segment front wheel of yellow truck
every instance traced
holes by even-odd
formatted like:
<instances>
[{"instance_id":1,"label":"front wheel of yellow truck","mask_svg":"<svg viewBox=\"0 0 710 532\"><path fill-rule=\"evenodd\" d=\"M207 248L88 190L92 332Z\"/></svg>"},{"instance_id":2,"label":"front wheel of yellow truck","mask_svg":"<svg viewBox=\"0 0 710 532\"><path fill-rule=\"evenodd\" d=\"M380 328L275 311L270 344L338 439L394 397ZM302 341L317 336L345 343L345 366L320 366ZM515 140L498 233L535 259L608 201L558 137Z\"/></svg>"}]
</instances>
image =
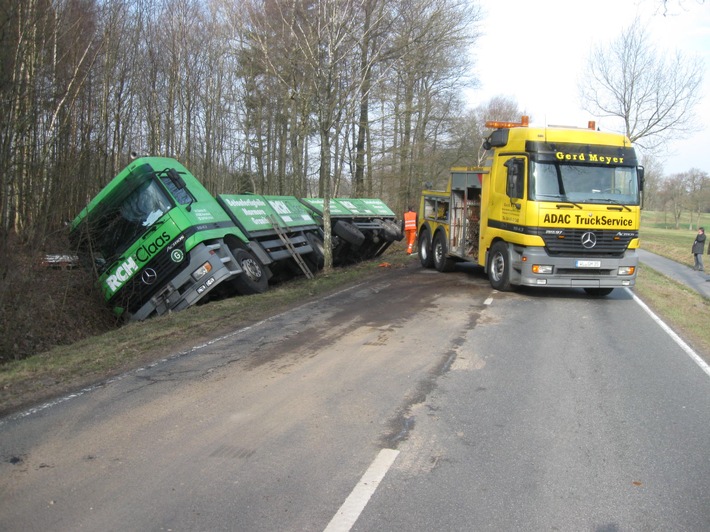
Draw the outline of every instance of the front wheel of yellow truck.
<instances>
[{"instance_id":1,"label":"front wheel of yellow truck","mask_svg":"<svg viewBox=\"0 0 710 532\"><path fill-rule=\"evenodd\" d=\"M610 294L615 288L597 288L591 287L593 288L583 288L588 295L596 297L602 297Z\"/></svg>"},{"instance_id":2,"label":"front wheel of yellow truck","mask_svg":"<svg viewBox=\"0 0 710 532\"><path fill-rule=\"evenodd\" d=\"M509 291L513 288L510 282L510 262L506 242L498 241L490 249L488 263L488 274L490 283L493 288L500 291Z\"/></svg>"}]
</instances>

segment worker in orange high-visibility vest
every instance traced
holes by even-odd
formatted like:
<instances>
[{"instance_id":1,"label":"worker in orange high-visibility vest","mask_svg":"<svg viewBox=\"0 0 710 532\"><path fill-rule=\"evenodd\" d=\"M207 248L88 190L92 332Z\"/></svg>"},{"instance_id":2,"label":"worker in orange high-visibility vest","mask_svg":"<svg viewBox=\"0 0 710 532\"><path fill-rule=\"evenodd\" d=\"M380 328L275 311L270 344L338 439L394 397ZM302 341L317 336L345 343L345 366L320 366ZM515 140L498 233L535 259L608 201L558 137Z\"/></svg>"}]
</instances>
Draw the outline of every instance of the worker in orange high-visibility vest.
<instances>
[{"instance_id":1,"label":"worker in orange high-visibility vest","mask_svg":"<svg viewBox=\"0 0 710 532\"><path fill-rule=\"evenodd\" d=\"M407 212L404 213L404 231L406 236L407 244L407 254L412 254L416 238L417 226L417 215L415 211L410 206Z\"/></svg>"}]
</instances>

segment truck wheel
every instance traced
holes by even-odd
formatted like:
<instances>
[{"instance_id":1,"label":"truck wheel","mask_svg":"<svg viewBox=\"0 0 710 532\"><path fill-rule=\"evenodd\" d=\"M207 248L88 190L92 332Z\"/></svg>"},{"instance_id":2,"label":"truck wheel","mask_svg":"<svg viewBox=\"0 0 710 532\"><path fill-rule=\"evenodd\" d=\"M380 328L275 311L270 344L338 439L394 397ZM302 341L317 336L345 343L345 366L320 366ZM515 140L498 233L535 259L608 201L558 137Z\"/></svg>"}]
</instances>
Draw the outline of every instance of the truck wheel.
<instances>
[{"instance_id":1,"label":"truck wheel","mask_svg":"<svg viewBox=\"0 0 710 532\"><path fill-rule=\"evenodd\" d=\"M238 264L244 271L233 280L234 286L238 293L244 295L248 295L266 292L268 289L268 279L263 266L259 260L252 254L244 249L238 248L233 253Z\"/></svg>"},{"instance_id":2,"label":"truck wheel","mask_svg":"<svg viewBox=\"0 0 710 532\"><path fill-rule=\"evenodd\" d=\"M335 224L333 229L335 234L355 247L361 246L365 239L365 237L358 227L351 223L343 220L338 220Z\"/></svg>"},{"instance_id":3,"label":"truck wheel","mask_svg":"<svg viewBox=\"0 0 710 532\"><path fill-rule=\"evenodd\" d=\"M323 268L325 255L324 248L324 243L320 237L313 233L306 233L306 238L313 250L313 252L305 256L307 262L314 273Z\"/></svg>"},{"instance_id":4,"label":"truck wheel","mask_svg":"<svg viewBox=\"0 0 710 532\"><path fill-rule=\"evenodd\" d=\"M395 223L391 220L385 220L383 223L385 227L385 234L392 235L392 240L396 240L397 242L401 242L404 238L404 232L401 227L400 227Z\"/></svg>"},{"instance_id":5,"label":"truck wheel","mask_svg":"<svg viewBox=\"0 0 710 532\"><path fill-rule=\"evenodd\" d=\"M382 223L383 231L386 240L390 242L395 241L401 241L404 237L404 233L393 221L389 220L383 220Z\"/></svg>"},{"instance_id":6,"label":"truck wheel","mask_svg":"<svg viewBox=\"0 0 710 532\"><path fill-rule=\"evenodd\" d=\"M432 254L431 237L428 229L422 229L419 236L418 243L418 253L422 267L427 268L434 268L434 263Z\"/></svg>"},{"instance_id":7,"label":"truck wheel","mask_svg":"<svg viewBox=\"0 0 710 532\"><path fill-rule=\"evenodd\" d=\"M492 247L489 255L488 270L488 274L490 283L493 288L502 291L511 291L510 274L510 264L507 246L504 242L498 241Z\"/></svg>"},{"instance_id":8,"label":"truck wheel","mask_svg":"<svg viewBox=\"0 0 710 532\"><path fill-rule=\"evenodd\" d=\"M432 251L434 266L439 272L449 272L453 270L455 265L455 261L448 257L448 248L446 240L446 236L444 231L439 231L435 237Z\"/></svg>"},{"instance_id":9,"label":"truck wheel","mask_svg":"<svg viewBox=\"0 0 710 532\"><path fill-rule=\"evenodd\" d=\"M596 297L601 297L609 295L615 288L584 288L584 290L588 295Z\"/></svg>"}]
</instances>

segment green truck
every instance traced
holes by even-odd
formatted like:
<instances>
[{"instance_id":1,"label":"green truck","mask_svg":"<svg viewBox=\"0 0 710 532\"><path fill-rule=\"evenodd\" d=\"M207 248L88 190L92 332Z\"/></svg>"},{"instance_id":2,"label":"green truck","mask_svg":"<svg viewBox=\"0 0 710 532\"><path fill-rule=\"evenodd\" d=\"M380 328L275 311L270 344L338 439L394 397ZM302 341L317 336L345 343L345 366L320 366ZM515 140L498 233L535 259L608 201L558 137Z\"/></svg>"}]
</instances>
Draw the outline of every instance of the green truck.
<instances>
[{"instance_id":1,"label":"green truck","mask_svg":"<svg viewBox=\"0 0 710 532\"><path fill-rule=\"evenodd\" d=\"M129 320L139 320L183 309L214 296L261 293L268 289L270 279L282 279L301 274L311 277L323 264L323 223L317 207L319 200L313 200L315 207L305 200L289 196L232 195L222 194L213 197L194 175L175 159L162 157L141 157L135 159L110 182L79 214L71 224L70 237L81 263L95 270L103 297L116 313ZM346 262L356 256L361 259L376 255L383 246L378 240L385 238L394 239L391 228L396 227L394 214L380 200L356 200L380 202L384 206L376 224L370 214L350 213L343 221L390 228L387 234L384 229L370 229L360 242L348 234L349 243L334 233L334 247L341 250L341 261Z\"/></svg>"}]
</instances>

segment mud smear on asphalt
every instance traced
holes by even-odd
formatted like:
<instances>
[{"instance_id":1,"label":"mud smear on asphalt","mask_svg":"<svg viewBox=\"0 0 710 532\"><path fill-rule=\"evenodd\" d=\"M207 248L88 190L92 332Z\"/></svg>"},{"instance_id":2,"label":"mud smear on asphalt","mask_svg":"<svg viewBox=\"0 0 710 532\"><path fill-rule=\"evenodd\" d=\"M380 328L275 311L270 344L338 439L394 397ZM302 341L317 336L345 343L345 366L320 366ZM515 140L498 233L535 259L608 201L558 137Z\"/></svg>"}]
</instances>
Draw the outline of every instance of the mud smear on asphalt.
<instances>
[{"instance_id":1,"label":"mud smear on asphalt","mask_svg":"<svg viewBox=\"0 0 710 532\"><path fill-rule=\"evenodd\" d=\"M450 371L458 356L458 350L466 341L466 334L475 329L481 316L483 309L471 309L467 326L460 335L452 339L450 343L451 348L441 355L436 366L429 371L425 378L419 382L415 390L399 408L396 415L388 424L390 430L382 437L382 447L396 448L400 442L406 440L414 429L416 424L416 417L414 411L425 405L427 399L436 388L438 384L438 379Z\"/></svg>"}]
</instances>

